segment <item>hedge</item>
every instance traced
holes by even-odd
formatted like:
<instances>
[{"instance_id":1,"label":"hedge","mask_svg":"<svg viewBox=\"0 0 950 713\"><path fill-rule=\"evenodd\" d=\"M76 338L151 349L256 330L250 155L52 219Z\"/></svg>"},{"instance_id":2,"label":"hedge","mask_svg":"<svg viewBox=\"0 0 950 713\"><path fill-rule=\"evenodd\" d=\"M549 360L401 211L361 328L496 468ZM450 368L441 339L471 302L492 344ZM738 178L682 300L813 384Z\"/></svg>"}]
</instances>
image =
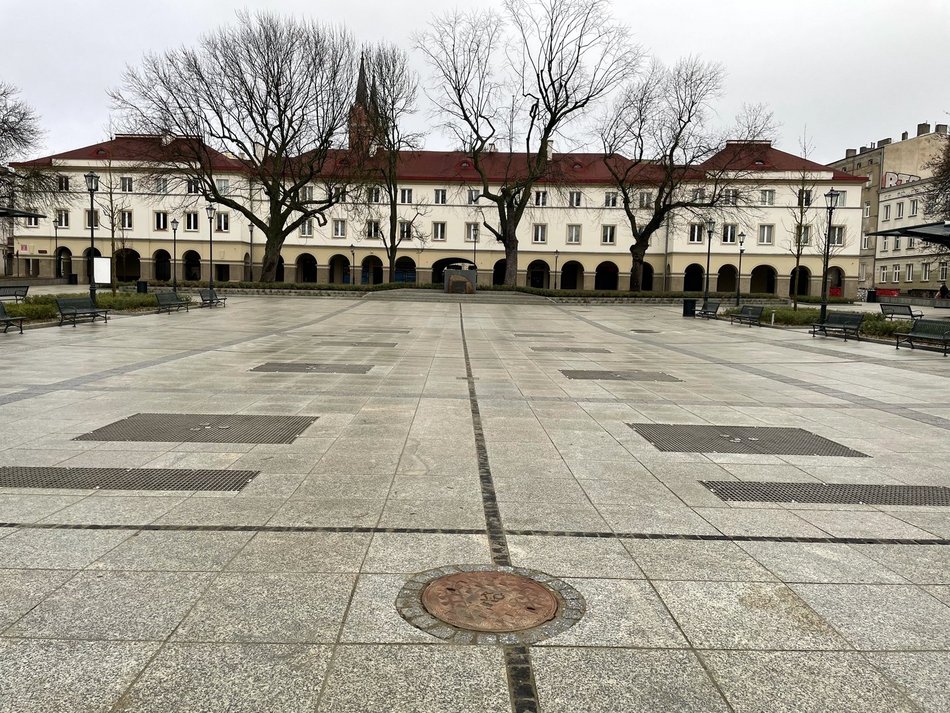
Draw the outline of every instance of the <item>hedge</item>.
<instances>
[{"instance_id":1,"label":"hedge","mask_svg":"<svg viewBox=\"0 0 950 713\"><path fill-rule=\"evenodd\" d=\"M28 296L21 304L5 304L6 311L10 316L23 317L29 320L49 320L58 319L57 298L77 298L76 292L66 294L51 294ZM119 311L137 311L155 309L157 305L157 300L153 294L119 293L113 296L110 292L98 292L97 297L97 307Z\"/></svg>"}]
</instances>

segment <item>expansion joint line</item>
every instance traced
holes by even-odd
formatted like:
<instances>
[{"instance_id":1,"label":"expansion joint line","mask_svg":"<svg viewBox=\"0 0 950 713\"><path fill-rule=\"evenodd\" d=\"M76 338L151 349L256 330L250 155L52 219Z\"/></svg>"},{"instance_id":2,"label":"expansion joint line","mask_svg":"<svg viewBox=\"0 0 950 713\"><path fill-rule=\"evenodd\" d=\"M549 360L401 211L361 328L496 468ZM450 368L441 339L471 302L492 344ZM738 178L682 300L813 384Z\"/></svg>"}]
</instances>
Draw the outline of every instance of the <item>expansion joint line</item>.
<instances>
[{"instance_id":1,"label":"expansion joint line","mask_svg":"<svg viewBox=\"0 0 950 713\"><path fill-rule=\"evenodd\" d=\"M492 476L480 413L465 331L463 308L459 304L459 320L477 457L483 508L492 561L497 566L511 566L511 561ZM525 645L505 645L503 651L510 698L513 713L538 713L540 709L536 684L529 647Z\"/></svg>"}]
</instances>

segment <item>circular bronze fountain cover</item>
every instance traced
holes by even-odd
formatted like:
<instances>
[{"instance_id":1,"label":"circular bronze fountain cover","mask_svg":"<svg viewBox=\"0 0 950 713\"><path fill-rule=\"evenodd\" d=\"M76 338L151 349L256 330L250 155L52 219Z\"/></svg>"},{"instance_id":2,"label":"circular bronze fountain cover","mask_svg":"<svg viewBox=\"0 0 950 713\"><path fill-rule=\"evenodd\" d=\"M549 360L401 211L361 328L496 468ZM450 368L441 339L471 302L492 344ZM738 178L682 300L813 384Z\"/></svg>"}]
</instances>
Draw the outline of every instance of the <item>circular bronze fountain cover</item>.
<instances>
[{"instance_id":1,"label":"circular bronze fountain cover","mask_svg":"<svg viewBox=\"0 0 950 713\"><path fill-rule=\"evenodd\" d=\"M423 591L422 604L429 613L452 626L473 631L502 633L520 631L538 626L554 618L558 610L558 600L547 588L527 577L502 571L482 571L451 574L432 581Z\"/></svg>"}]
</instances>

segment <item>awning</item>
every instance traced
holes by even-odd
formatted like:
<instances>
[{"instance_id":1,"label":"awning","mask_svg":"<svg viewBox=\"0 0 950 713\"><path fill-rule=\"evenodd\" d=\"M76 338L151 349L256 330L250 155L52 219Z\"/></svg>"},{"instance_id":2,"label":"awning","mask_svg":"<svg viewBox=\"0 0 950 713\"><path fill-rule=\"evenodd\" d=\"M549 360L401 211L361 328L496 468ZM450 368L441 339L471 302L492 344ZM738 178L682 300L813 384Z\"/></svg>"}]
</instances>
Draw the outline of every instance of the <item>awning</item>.
<instances>
[{"instance_id":1,"label":"awning","mask_svg":"<svg viewBox=\"0 0 950 713\"><path fill-rule=\"evenodd\" d=\"M890 237L908 237L950 248L950 220L938 222L908 226L869 233L868 235Z\"/></svg>"},{"instance_id":2,"label":"awning","mask_svg":"<svg viewBox=\"0 0 950 713\"><path fill-rule=\"evenodd\" d=\"M28 211L4 207L0 207L0 218L45 218L46 215Z\"/></svg>"}]
</instances>

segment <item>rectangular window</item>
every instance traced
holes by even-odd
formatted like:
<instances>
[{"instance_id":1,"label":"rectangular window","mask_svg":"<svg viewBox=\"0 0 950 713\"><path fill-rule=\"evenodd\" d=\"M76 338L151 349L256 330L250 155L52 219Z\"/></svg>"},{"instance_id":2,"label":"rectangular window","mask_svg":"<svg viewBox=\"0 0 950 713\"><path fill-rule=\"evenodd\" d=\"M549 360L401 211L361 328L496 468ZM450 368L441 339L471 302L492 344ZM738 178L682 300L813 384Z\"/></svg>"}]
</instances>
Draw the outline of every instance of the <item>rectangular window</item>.
<instances>
[{"instance_id":1,"label":"rectangular window","mask_svg":"<svg viewBox=\"0 0 950 713\"><path fill-rule=\"evenodd\" d=\"M892 267L892 282L895 283L900 282L901 270L901 266L898 264L894 264Z\"/></svg>"},{"instance_id":2,"label":"rectangular window","mask_svg":"<svg viewBox=\"0 0 950 713\"><path fill-rule=\"evenodd\" d=\"M400 203L403 204L411 204L413 201L413 192L411 188L402 188L399 193Z\"/></svg>"},{"instance_id":3,"label":"rectangular window","mask_svg":"<svg viewBox=\"0 0 950 713\"><path fill-rule=\"evenodd\" d=\"M929 282L930 280L931 264L927 262L923 262L921 266L921 281L925 282Z\"/></svg>"},{"instance_id":4,"label":"rectangular window","mask_svg":"<svg viewBox=\"0 0 950 713\"><path fill-rule=\"evenodd\" d=\"M887 266L882 266L880 269L880 282L883 283L887 281L888 271Z\"/></svg>"},{"instance_id":5,"label":"rectangular window","mask_svg":"<svg viewBox=\"0 0 950 713\"><path fill-rule=\"evenodd\" d=\"M919 209L919 199L912 199L910 202L910 216L917 216Z\"/></svg>"},{"instance_id":6,"label":"rectangular window","mask_svg":"<svg viewBox=\"0 0 950 713\"><path fill-rule=\"evenodd\" d=\"M904 217L904 203L905 202L901 201L897 203L896 219L900 219Z\"/></svg>"},{"instance_id":7,"label":"rectangular window","mask_svg":"<svg viewBox=\"0 0 950 713\"><path fill-rule=\"evenodd\" d=\"M842 247L844 244L844 226L832 226L830 233L830 245L833 247Z\"/></svg>"},{"instance_id":8,"label":"rectangular window","mask_svg":"<svg viewBox=\"0 0 950 713\"><path fill-rule=\"evenodd\" d=\"M908 250L916 248L915 247L915 239L912 237L908 237L907 244L907 248Z\"/></svg>"},{"instance_id":9,"label":"rectangular window","mask_svg":"<svg viewBox=\"0 0 950 713\"><path fill-rule=\"evenodd\" d=\"M606 192L605 195L604 207L617 207L617 202L618 194L615 192Z\"/></svg>"},{"instance_id":10,"label":"rectangular window","mask_svg":"<svg viewBox=\"0 0 950 713\"><path fill-rule=\"evenodd\" d=\"M68 176L60 175L57 178L57 190L61 192L68 192L70 189L70 180Z\"/></svg>"},{"instance_id":11,"label":"rectangular window","mask_svg":"<svg viewBox=\"0 0 950 713\"><path fill-rule=\"evenodd\" d=\"M735 244L737 240L737 225L733 224L724 224L722 232L722 242L725 244Z\"/></svg>"},{"instance_id":12,"label":"rectangular window","mask_svg":"<svg viewBox=\"0 0 950 713\"><path fill-rule=\"evenodd\" d=\"M891 214L891 207L889 204L884 206L883 211L883 220L886 220L884 221L890 220Z\"/></svg>"},{"instance_id":13,"label":"rectangular window","mask_svg":"<svg viewBox=\"0 0 950 713\"><path fill-rule=\"evenodd\" d=\"M380 186L373 186L368 189L368 198L369 202L374 203L378 203L382 202L382 192Z\"/></svg>"},{"instance_id":14,"label":"rectangular window","mask_svg":"<svg viewBox=\"0 0 950 713\"><path fill-rule=\"evenodd\" d=\"M810 244L810 226L804 225L799 227L798 234L798 242L800 246L806 246Z\"/></svg>"},{"instance_id":15,"label":"rectangular window","mask_svg":"<svg viewBox=\"0 0 950 713\"><path fill-rule=\"evenodd\" d=\"M201 182L197 179L193 178L189 178L186 182L186 192L191 195L200 194Z\"/></svg>"},{"instance_id":16,"label":"rectangular window","mask_svg":"<svg viewBox=\"0 0 950 713\"><path fill-rule=\"evenodd\" d=\"M894 242L893 249L896 250L900 250L901 248L901 237L899 236L895 236L894 238Z\"/></svg>"},{"instance_id":17,"label":"rectangular window","mask_svg":"<svg viewBox=\"0 0 950 713\"><path fill-rule=\"evenodd\" d=\"M39 218L35 216L28 216L25 220L25 227L33 228L37 228L39 225ZM31 212L35 212L37 208L33 207L28 207L27 210Z\"/></svg>"},{"instance_id":18,"label":"rectangular window","mask_svg":"<svg viewBox=\"0 0 950 713\"><path fill-rule=\"evenodd\" d=\"M479 223L466 223L465 234L465 242L478 242L479 228Z\"/></svg>"},{"instance_id":19,"label":"rectangular window","mask_svg":"<svg viewBox=\"0 0 950 713\"><path fill-rule=\"evenodd\" d=\"M911 263L907 263L905 269L905 282L914 282L914 265Z\"/></svg>"},{"instance_id":20,"label":"rectangular window","mask_svg":"<svg viewBox=\"0 0 950 713\"><path fill-rule=\"evenodd\" d=\"M760 225L759 227L758 244L763 245L772 245L774 241L774 225Z\"/></svg>"},{"instance_id":21,"label":"rectangular window","mask_svg":"<svg viewBox=\"0 0 950 713\"><path fill-rule=\"evenodd\" d=\"M864 210L863 217L867 218L870 217L870 202L865 202L864 206Z\"/></svg>"},{"instance_id":22,"label":"rectangular window","mask_svg":"<svg viewBox=\"0 0 950 713\"><path fill-rule=\"evenodd\" d=\"M445 205L447 202L447 189L434 189L434 204Z\"/></svg>"},{"instance_id":23,"label":"rectangular window","mask_svg":"<svg viewBox=\"0 0 950 713\"><path fill-rule=\"evenodd\" d=\"M196 212L185 212L185 231L199 231L199 214Z\"/></svg>"},{"instance_id":24,"label":"rectangular window","mask_svg":"<svg viewBox=\"0 0 950 713\"><path fill-rule=\"evenodd\" d=\"M132 177L120 177L120 191L122 192L129 193L133 192L133 181Z\"/></svg>"},{"instance_id":25,"label":"rectangular window","mask_svg":"<svg viewBox=\"0 0 950 713\"><path fill-rule=\"evenodd\" d=\"M569 205L572 207L581 207L581 191L569 191Z\"/></svg>"},{"instance_id":26,"label":"rectangular window","mask_svg":"<svg viewBox=\"0 0 950 713\"><path fill-rule=\"evenodd\" d=\"M164 194L168 192L168 178L159 177L154 180L154 192L160 194Z\"/></svg>"},{"instance_id":27,"label":"rectangular window","mask_svg":"<svg viewBox=\"0 0 950 713\"><path fill-rule=\"evenodd\" d=\"M412 230L412 223L407 221L399 221L399 236L400 240L411 240L413 235Z\"/></svg>"},{"instance_id":28,"label":"rectangular window","mask_svg":"<svg viewBox=\"0 0 950 713\"><path fill-rule=\"evenodd\" d=\"M157 231L166 231L168 228L168 213L159 211L154 213L154 229Z\"/></svg>"},{"instance_id":29,"label":"rectangular window","mask_svg":"<svg viewBox=\"0 0 950 713\"><path fill-rule=\"evenodd\" d=\"M866 234L862 236L862 249L866 250L870 249L870 236Z\"/></svg>"},{"instance_id":30,"label":"rectangular window","mask_svg":"<svg viewBox=\"0 0 950 713\"><path fill-rule=\"evenodd\" d=\"M308 203L314 201L314 187L311 185L307 185L301 187L299 191L299 199L301 202Z\"/></svg>"},{"instance_id":31,"label":"rectangular window","mask_svg":"<svg viewBox=\"0 0 950 713\"><path fill-rule=\"evenodd\" d=\"M375 220L370 220L366 222L365 237L371 239L378 239L382 237L382 233L379 221Z\"/></svg>"},{"instance_id":32,"label":"rectangular window","mask_svg":"<svg viewBox=\"0 0 950 713\"><path fill-rule=\"evenodd\" d=\"M800 189L798 192L798 206L803 207L809 207L812 202L812 191L809 189Z\"/></svg>"},{"instance_id":33,"label":"rectangular window","mask_svg":"<svg viewBox=\"0 0 950 713\"><path fill-rule=\"evenodd\" d=\"M220 179L215 179L215 183L218 193L222 195L226 195L230 192L230 188L229 179L218 178Z\"/></svg>"},{"instance_id":34,"label":"rectangular window","mask_svg":"<svg viewBox=\"0 0 950 713\"><path fill-rule=\"evenodd\" d=\"M847 195L846 191L838 190L838 197L837 201L836 208L842 208L846 207L847 201Z\"/></svg>"},{"instance_id":35,"label":"rectangular window","mask_svg":"<svg viewBox=\"0 0 950 713\"><path fill-rule=\"evenodd\" d=\"M688 242L692 244L700 244L704 242L705 236L705 226L702 224L691 224L689 227L689 235Z\"/></svg>"},{"instance_id":36,"label":"rectangular window","mask_svg":"<svg viewBox=\"0 0 950 713\"><path fill-rule=\"evenodd\" d=\"M948 277L948 265L942 263L939 268L939 280L942 282L946 282Z\"/></svg>"},{"instance_id":37,"label":"rectangular window","mask_svg":"<svg viewBox=\"0 0 950 713\"><path fill-rule=\"evenodd\" d=\"M216 232L229 232L229 213L220 211L215 215L216 227Z\"/></svg>"},{"instance_id":38,"label":"rectangular window","mask_svg":"<svg viewBox=\"0 0 950 713\"><path fill-rule=\"evenodd\" d=\"M760 190L760 204L764 206L773 206L775 201L775 190L771 189Z\"/></svg>"},{"instance_id":39,"label":"rectangular window","mask_svg":"<svg viewBox=\"0 0 950 713\"><path fill-rule=\"evenodd\" d=\"M311 218L307 218L300 224L300 233L302 237L313 237L314 232L313 219Z\"/></svg>"},{"instance_id":40,"label":"rectangular window","mask_svg":"<svg viewBox=\"0 0 950 713\"><path fill-rule=\"evenodd\" d=\"M469 189L467 199L468 197L468 204L473 205L477 204L479 200L480 191L476 189Z\"/></svg>"},{"instance_id":41,"label":"rectangular window","mask_svg":"<svg viewBox=\"0 0 950 713\"><path fill-rule=\"evenodd\" d=\"M602 244L607 245L613 245L616 241L616 226L612 225L604 225L602 228Z\"/></svg>"},{"instance_id":42,"label":"rectangular window","mask_svg":"<svg viewBox=\"0 0 950 713\"><path fill-rule=\"evenodd\" d=\"M542 244L546 243L547 229L547 225L543 224L533 224L532 241L535 244Z\"/></svg>"},{"instance_id":43,"label":"rectangular window","mask_svg":"<svg viewBox=\"0 0 950 713\"><path fill-rule=\"evenodd\" d=\"M69 211L65 209L58 209L56 212L56 225L60 228L69 228Z\"/></svg>"},{"instance_id":44,"label":"rectangular window","mask_svg":"<svg viewBox=\"0 0 950 713\"><path fill-rule=\"evenodd\" d=\"M863 283L867 277L867 267L864 263L859 266L859 281Z\"/></svg>"},{"instance_id":45,"label":"rectangular window","mask_svg":"<svg viewBox=\"0 0 950 713\"><path fill-rule=\"evenodd\" d=\"M345 202L347 198L347 186L336 186L333 190L333 198L336 203Z\"/></svg>"},{"instance_id":46,"label":"rectangular window","mask_svg":"<svg viewBox=\"0 0 950 713\"><path fill-rule=\"evenodd\" d=\"M738 189L727 189L723 191L723 204L728 205L736 205L738 201Z\"/></svg>"},{"instance_id":47,"label":"rectangular window","mask_svg":"<svg viewBox=\"0 0 950 713\"><path fill-rule=\"evenodd\" d=\"M639 200L639 209L648 209L652 207L653 203L653 197L651 192L645 191L641 191L638 196Z\"/></svg>"},{"instance_id":48,"label":"rectangular window","mask_svg":"<svg viewBox=\"0 0 950 713\"><path fill-rule=\"evenodd\" d=\"M346 220L342 219L334 219L332 227L332 234L334 238L346 238Z\"/></svg>"},{"instance_id":49,"label":"rectangular window","mask_svg":"<svg viewBox=\"0 0 950 713\"><path fill-rule=\"evenodd\" d=\"M567 226L567 244L581 244L581 225L573 224Z\"/></svg>"},{"instance_id":50,"label":"rectangular window","mask_svg":"<svg viewBox=\"0 0 950 713\"><path fill-rule=\"evenodd\" d=\"M434 222L432 225L432 239L435 241L442 241L446 240L446 222Z\"/></svg>"},{"instance_id":51,"label":"rectangular window","mask_svg":"<svg viewBox=\"0 0 950 713\"><path fill-rule=\"evenodd\" d=\"M133 227L133 215L131 210L123 210L120 215L121 217L121 229L131 230Z\"/></svg>"},{"instance_id":52,"label":"rectangular window","mask_svg":"<svg viewBox=\"0 0 950 713\"><path fill-rule=\"evenodd\" d=\"M706 198L705 188L694 188L692 191L692 202L704 202Z\"/></svg>"},{"instance_id":53,"label":"rectangular window","mask_svg":"<svg viewBox=\"0 0 950 713\"><path fill-rule=\"evenodd\" d=\"M888 237L886 236L881 236L881 251L884 252L888 251Z\"/></svg>"},{"instance_id":54,"label":"rectangular window","mask_svg":"<svg viewBox=\"0 0 950 713\"><path fill-rule=\"evenodd\" d=\"M548 196L547 191L543 190L537 190L534 194L534 206L546 206Z\"/></svg>"}]
</instances>

